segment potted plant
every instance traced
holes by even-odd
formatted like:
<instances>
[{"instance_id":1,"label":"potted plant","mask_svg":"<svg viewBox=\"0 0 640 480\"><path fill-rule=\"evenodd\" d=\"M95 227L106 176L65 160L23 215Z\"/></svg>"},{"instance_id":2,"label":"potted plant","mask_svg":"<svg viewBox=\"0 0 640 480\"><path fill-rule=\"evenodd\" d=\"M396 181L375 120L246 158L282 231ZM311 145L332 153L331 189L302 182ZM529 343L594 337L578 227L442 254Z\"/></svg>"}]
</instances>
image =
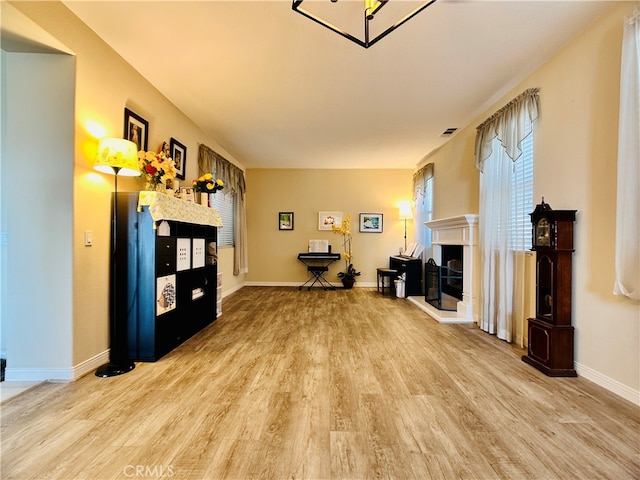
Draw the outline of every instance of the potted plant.
<instances>
[{"instance_id":1,"label":"potted plant","mask_svg":"<svg viewBox=\"0 0 640 480\"><path fill-rule=\"evenodd\" d=\"M338 277L342 279L342 281L344 288L348 289L352 288L356 280L355 277L360 275L362 273L357 271L350 263L347 268L346 272L339 272Z\"/></svg>"},{"instance_id":2,"label":"potted plant","mask_svg":"<svg viewBox=\"0 0 640 480\"><path fill-rule=\"evenodd\" d=\"M214 193L224 188L224 182L220 179L215 179L211 173L207 173L193 180L192 184L195 191L200 193L200 203L205 206L208 206L209 194Z\"/></svg>"},{"instance_id":3,"label":"potted plant","mask_svg":"<svg viewBox=\"0 0 640 480\"><path fill-rule=\"evenodd\" d=\"M338 273L338 277L342 279L342 282L345 289L349 289L352 288L355 282L355 277L360 276L362 272L358 272L353 265L352 260L352 249L351 251L352 238L350 226L350 214L348 214L340 226L334 225L332 228L333 232L343 236L343 256L345 261L346 271Z\"/></svg>"}]
</instances>

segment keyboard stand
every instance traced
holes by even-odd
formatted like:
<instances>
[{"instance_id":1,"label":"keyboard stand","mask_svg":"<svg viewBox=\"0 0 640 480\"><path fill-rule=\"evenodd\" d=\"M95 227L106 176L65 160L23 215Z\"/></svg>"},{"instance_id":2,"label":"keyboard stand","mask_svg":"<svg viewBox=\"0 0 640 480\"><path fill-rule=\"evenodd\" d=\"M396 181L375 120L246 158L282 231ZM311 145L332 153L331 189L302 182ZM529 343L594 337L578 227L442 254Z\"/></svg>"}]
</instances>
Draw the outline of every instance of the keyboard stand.
<instances>
[{"instance_id":1,"label":"keyboard stand","mask_svg":"<svg viewBox=\"0 0 640 480\"><path fill-rule=\"evenodd\" d=\"M324 274L328 271L328 266L308 266L308 270L311 274L310 278L302 285L299 287L299 291L304 287L310 282L312 282L308 287L309 291L317 282L322 286L324 290L330 289L335 290L335 286L334 286L324 278Z\"/></svg>"},{"instance_id":2,"label":"keyboard stand","mask_svg":"<svg viewBox=\"0 0 640 480\"><path fill-rule=\"evenodd\" d=\"M310 291L313 286L317 284L325 290L335 290L336 287L329 282L324 276L329 269L330 264L340 259L340 253L300 253L298 256L298 260L306 266L310 276L309 277L306 282L299 286L299 291L306 286Z\"/></svg>"}]
</instances>

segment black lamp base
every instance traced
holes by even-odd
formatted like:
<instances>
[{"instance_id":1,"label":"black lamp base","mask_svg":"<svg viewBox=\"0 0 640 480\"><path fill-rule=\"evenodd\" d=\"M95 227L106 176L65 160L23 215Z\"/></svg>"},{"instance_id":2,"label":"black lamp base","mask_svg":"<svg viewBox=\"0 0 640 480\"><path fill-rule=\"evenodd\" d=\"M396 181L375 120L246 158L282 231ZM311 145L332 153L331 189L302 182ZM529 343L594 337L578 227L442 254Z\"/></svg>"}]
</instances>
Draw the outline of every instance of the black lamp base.
<instances>
[{"instance_id":1,"label":"black lamp base","mask_svg":"<svg viewBox=\"0 0 640 480\"><path fill-rule=\"evenodd\" d=\"M95 372L96 376L104 378L112 377L124 374L129 372L135 368L135 364L130 361L126 361L121 363L108 363L99 367Z\"/></svg>"}]
</instances>

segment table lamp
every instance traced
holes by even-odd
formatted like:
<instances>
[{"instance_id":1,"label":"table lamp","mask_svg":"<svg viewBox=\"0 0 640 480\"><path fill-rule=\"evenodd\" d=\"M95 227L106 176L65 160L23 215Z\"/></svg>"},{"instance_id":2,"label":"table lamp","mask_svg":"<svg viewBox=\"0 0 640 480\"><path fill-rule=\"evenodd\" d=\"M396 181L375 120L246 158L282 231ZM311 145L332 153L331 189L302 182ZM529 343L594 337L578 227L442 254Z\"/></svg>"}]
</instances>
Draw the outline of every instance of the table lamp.
<instances>
[{"instance_id":1,"label":"table lamp","mask_svg":"<svg viewBox=\"0 0 640 480\"><path fill-rule=\"evenodd\" d=\"M412 220L412 210L411 206L409 202L401 202L399 206L399 219L404 221L404 240L405 244L404 253L407 249L407 220Z\"/></svg>"},{"instance_id":2,"label":"table lamp","mask_svg":"<svg viewBox=\"0 0 640 480\"><path fill-rule=\"evenodd\" d=\"M141 172L138 165L137 150L136 144L128 140L117 138L104 138L99 141L97 153L94 164L94 170L115 175L112 212L111 243L110 302L110 340L109 363L101 366L96 370L95 375L103 378L116 376L129 372L135 368L135 364L128 359L127 336L127 321L126 312L122 313L117 311L117 285L118 281L116 255L117 221L117 176L139 176Z\"/></svg>"}]
</instances>

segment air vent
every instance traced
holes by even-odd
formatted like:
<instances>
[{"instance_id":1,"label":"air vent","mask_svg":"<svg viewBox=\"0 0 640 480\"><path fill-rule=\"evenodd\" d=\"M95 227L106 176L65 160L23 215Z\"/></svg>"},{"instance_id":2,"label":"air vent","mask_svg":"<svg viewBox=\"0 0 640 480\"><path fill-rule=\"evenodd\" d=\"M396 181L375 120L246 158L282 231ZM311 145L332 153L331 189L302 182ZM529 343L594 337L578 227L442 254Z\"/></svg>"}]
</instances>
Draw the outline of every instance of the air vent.
<instances>
[{"instance_id":1,"label":"air vent","mask_svg":"<svg viewBox=\"0 0 640 480\"><path fill-rule=\"evenodd\" d=\"M457 129L457 128L453 127L455 128L449 128L444 131L441 135L443 137L451 136Z\"/></svg>"}]
</instances>

